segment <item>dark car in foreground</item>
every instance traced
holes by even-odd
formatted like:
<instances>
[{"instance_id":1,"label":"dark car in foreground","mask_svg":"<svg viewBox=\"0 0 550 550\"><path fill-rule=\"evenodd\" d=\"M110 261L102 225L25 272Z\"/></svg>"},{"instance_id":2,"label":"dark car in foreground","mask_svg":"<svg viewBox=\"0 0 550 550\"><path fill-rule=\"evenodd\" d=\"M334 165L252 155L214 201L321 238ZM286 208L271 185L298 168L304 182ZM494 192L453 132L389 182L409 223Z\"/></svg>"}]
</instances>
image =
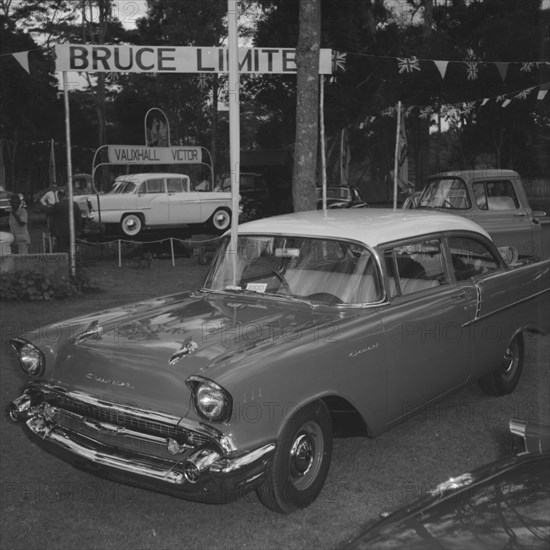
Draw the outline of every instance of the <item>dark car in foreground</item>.
<instances>
[{"instance_id":1,"label":"dark car in foreground","mask_svg":"<svg viewBox=\"0 0 550 550\"><path fill-rule=\"evenodd\" d=\"M550 545L550 427L511 420L509 431L524 438L525 451L487 465L443 482L418 500L393 513L384 519L363 531L351 541L340 547L340 550L395 549L409 550L450 549L464 550L491 549L548 549Z\"/></svg>"},{"instance_id":2,"label":"dark car in foreground","mask_svg":"<svg viewBox=\"0 0 550 550\"><path fill-rule=\"evenodd\" d=\"M10 340L29 383L9 407L12 420L21 421L32 438L78 465L99 474L199 501L227 502L254 488L266 508L288 514L312 503L322 490L331 463L333 436L353 426L353 435L375 437L445 396L478 380L485 393L497 396L512 393L521 378L527 331L549 331L550 261L525 260L512 266L506 265L487 233L471 220L438 212L373 209L338 209L325 212L317 210L267 218L240 225L235 244L228 233L222 238L202 288L95 313L27 332Z\"/></svg>"}]
</instances>

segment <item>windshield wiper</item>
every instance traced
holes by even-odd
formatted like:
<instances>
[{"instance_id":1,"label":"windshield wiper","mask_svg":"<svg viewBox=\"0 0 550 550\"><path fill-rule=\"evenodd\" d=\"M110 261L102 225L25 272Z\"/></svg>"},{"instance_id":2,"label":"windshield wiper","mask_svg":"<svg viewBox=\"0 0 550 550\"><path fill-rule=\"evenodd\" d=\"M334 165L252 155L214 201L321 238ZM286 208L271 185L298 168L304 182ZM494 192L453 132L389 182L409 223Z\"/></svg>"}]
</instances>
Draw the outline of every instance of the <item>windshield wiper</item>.
<instances>
[{"instance_id":1,"label":"windshield wiper","mask_svg":"<svg viewBox=\"0 0 550 550\"><path fill-rule=\"evenodd\" d=\"M266 293L235 286L229 286L222 289L217 289L201 288L200 292L210 293L231 294L244 294L248 296L258 296L265 297L282 298L291 302L304 304L315 309L320 305L303 298L299 298L291 295L278 293Z\"/></svg>"}]
</instances>

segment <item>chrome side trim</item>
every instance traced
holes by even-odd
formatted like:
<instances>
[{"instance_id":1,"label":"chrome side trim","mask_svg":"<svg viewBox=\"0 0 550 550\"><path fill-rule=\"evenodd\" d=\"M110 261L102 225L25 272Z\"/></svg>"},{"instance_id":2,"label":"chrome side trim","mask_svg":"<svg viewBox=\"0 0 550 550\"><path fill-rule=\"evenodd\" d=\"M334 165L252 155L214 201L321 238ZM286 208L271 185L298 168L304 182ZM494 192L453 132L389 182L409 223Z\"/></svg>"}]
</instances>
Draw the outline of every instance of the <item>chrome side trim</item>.
<instances>
[{"instance_id":1,"label":"chrome side trim","mask_svg":"<svg viewBox=\"0 0 550 550\"><path fill-rule=\"evenodd\" d=\"M545 289L530 296L516 301L512 303L502 307L480 316L478 315L479 311L476 311L476 315L474 319L465 323L460 327L464 328L478 321L483 320L503 311L507 310L520 304L531 300L545 293L550 292L550 289Z\"/></svg>"}]
</instances>

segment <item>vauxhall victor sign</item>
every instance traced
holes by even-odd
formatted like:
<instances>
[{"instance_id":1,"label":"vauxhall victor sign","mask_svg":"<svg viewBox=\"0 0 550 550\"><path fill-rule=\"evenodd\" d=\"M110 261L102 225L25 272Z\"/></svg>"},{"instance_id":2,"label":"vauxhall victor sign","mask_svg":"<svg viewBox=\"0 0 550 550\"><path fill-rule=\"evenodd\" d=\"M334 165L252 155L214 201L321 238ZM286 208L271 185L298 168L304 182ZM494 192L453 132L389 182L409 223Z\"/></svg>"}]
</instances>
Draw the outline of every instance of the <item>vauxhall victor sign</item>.
<instances>
[{"instance_id":1,"label":"vauxhall victor sign","mask_svg":"<svg viewBox=\"0 0 550 550\"><path fill-rule=\"evenodd\" d=\"M202 148L197 146L152 147L135 145L108 145L107 148L109 163L114 164L191 164L202 163Z\"/></svg>"},{"instance_id":2,"label":"vauxhall victor sign","mask_svg":"<svg viewBox=\"0 0 550 550\"><path fill-rule=\"evenodd\" d=\"M125 45L90 45L56 44L56 71L109 72L127 72L138 73L142 72L187 73L219 73L228 72L228 49L212 47L145 46ZM244 73L257 73L290 74L297 72L294 48L269 48L238 48L239 70ZM331 49L321 49L319 74L331 74L332 70Z\"/></svg>"}]
</instances>

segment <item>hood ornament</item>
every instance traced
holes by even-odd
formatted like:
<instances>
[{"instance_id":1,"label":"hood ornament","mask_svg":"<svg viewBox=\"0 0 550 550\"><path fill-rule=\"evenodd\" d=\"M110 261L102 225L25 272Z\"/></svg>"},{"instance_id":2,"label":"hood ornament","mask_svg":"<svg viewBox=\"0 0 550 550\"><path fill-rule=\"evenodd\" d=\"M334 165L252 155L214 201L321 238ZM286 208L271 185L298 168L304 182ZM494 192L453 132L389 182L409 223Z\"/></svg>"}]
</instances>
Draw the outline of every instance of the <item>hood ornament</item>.
<instances>
[{"instance_id":1,"label":"hood ornament","mask_svg":"<svg viewBox=\"0 0 550 550\"><path fill-rule=\"evenodd\" d=\"M192 340L184 344L183 343L179 350L172 354L169 360L169 364L172 365L176 364L180 359L192 353L198 349L198 344Z\"/></svg>"},{"instance_id":2,"label":"hood ornament","mask_svg":"<svg viewBox=\"0 0 550 550\"><path fill-rule=\"evenodd\" d=\"M98 320L94 320L81 331L73 337L73 343L77 344L84 340L88 338L93 338L97 340L101 339L103 331L103 327L99 324Z\"/></svg>"}]
</instances>

